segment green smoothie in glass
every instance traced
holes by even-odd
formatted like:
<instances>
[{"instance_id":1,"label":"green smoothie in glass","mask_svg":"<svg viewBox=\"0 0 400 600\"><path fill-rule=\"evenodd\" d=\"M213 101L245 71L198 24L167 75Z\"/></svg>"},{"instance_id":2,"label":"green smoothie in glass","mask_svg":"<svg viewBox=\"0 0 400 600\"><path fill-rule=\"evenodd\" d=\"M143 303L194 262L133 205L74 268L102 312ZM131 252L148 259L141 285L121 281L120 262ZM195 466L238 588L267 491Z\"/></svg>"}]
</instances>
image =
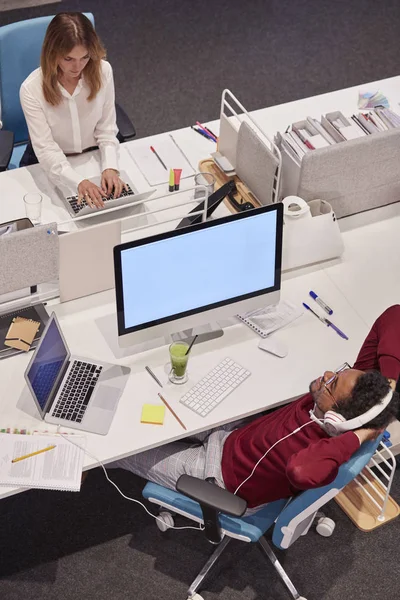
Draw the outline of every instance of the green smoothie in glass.
<instances>
[{"instance_id":1,"label":"green smoothie in glass","mask_svg":"<svg viewBox=\"0 0 400 600\"><path fill-rule=\"evenodd\" d=\"M179 342L181 341L172 343L169 348L171 364L171 370L169 378L171 382L176 383L183 383L187 381L187 375L186 370L189 357L187 353L189 346L186 342Z\"/></svg>"}]
</instances>

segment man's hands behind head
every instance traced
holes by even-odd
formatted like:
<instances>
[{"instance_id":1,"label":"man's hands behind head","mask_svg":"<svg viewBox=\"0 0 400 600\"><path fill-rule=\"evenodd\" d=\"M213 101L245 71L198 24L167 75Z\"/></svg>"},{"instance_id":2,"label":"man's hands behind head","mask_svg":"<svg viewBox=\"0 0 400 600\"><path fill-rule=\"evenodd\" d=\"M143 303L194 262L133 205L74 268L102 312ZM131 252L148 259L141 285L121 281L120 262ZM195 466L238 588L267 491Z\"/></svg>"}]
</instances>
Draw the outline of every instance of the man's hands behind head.
<instances>
[{"instance_id":1,"label":"man's hands behind head","mask_svg":"<svg viewBox=\"0 0 400 600\"><path fill-rule=\"evenodd\" d=\"M384 430L384 428L378 429L364 428L362 428L355 431L354 432L360 440L360 444L364 443L366 441L372 441L376 439Z\"/></svg>"}]
</instances>

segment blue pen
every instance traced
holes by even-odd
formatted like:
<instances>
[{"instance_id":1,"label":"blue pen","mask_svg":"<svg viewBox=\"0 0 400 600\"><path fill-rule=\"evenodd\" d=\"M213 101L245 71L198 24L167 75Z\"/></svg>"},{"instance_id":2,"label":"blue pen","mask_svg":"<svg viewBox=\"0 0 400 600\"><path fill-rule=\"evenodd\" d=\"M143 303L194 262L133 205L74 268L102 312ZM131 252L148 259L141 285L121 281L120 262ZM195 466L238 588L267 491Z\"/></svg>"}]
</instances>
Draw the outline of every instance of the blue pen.
<instances>
[{"instance_id":1,"label":"blue pen","mask_svg":"<svg viewBox=\"0 0 400 600\"><path fill-rule=\"evenodd\" d=\"M205 131L198 129L200 128L196 128L193 126L191 126L192 129L199 134L206 138L215 143L217 141L210 135L208 135Z\"/></svg>"},{"instance_id":2,"label":"blue pen","mask_svg":"<svg viewBox=\"0 0 400 600\"><path fill-rule=\"evenodd\" d=\"M344 339L348 340L349 338L336 326L329 320L324 317L322 317L310 308L307 304L303 302L303 306L318 318L321 322L330 327L341 337Z\"/></svg>"},{"instance_id":3,"label":"blue pen","mask_svg":"<svg viewBox=\"0 0 400 600\"><path fill-rule=\"evenodd\" d=\"M309 293L309 294L316 302L322 309L330 315L333 314L333 310L313 291L311 290Z\"/></svg>"}]
</instances>

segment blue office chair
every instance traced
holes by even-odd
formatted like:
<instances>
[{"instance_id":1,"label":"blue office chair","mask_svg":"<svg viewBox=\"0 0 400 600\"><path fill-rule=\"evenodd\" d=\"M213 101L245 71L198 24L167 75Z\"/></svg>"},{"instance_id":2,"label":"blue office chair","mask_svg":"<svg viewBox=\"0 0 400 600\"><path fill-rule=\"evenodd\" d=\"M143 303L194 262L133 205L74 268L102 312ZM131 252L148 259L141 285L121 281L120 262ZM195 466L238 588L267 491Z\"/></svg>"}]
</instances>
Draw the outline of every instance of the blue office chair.
<instances>
[{"instance_id":1,"label":"blue office chair","mask_svg":"<svg viewBox=\"0 0 400 600\"><path fill-rule=\"evenodd\" d=\"M30 73L40 65L40 54L47 27L54 16L47 16L18 22L0 27L0 102L1 108L0 143L0 170L17 168L24 152L28 141L28 129L19 99L19 90L22 83ZM119 129L118 139L123 142L133 138L136 134L135 130L127 115L120 106L116 103L117 119L117 125ZM84 13L90 20L94 24L94 16L90 13Z\"/></svg>"},{"instance_id":2,"label":"blue office chair","mask_svg":"<svg viewBox=\"0 0 400 600\"><path fill-rule=\"evenodd\" d=\"M381 435L377 440L363 444L347 463L341 466L334 482L326 486L302 492L290 500L279 500L268 504L252 515L243 516L247 506L245 501L209 482L185 475L181 476L174 491L153 483L147 483L143 491L145 498L161 507L160 521L156 521L159 528L164 532L174 524L171 512L185 516L204 525L204 531L210 542L218 546L188 590L188 600L203 600L197 591L227 545L232 537L247 542L257 542L270 560L286 586L293 599L304 600L299 594L264 537L266 532L273 526L272 541L278 549L286 549L302 535L307 533L320 508L356 477L369 462L381 440ZM316 530L323 536L331 535L335 525L333 521L322 517Z\"/></svg>"}]
</instances>

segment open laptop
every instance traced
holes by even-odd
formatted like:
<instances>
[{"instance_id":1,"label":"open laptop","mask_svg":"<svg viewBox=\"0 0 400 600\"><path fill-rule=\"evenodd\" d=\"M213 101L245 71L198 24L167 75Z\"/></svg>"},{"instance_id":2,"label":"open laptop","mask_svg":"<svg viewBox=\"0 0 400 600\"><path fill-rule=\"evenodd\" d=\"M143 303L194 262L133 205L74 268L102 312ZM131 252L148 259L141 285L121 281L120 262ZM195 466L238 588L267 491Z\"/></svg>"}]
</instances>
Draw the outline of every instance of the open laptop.
<instances>
[{"instance_id":1,"label":"open laptop","mask_svg":"<svg viewBox=\"0 0 400 600\"><path fill-rule=\"evenodd\" d=\"M83 228L77 231L59 234L59 281L60 301L64 302L113 288L114 284L114 271L113 248L121 243L121 223L118 219L98 225Z\"/></svg>"},{"instance_id":2,"label":"open laptop","mask_svg":"<svg viewBox=\"0 0 400 600\"><path fill-rule=\"evenodd\" d=\"M42 417L46 422L105 435L109 430L120 398L129 376L130 368L71 355L60 328L56 315L52 313L37 347L25 372L26 382Z\"/></svg>"},{"instance_id":3,"label":"open laptop","mask_svg":"<svg viewBox=\"0 0 400 600\"><path fill-rule=\"evenodd\" d=\"M73 192L60 185L58 192L68 211L73 218L90 215L112 208L132 203L133 202L138 203L152 195L155 190L152 190L141 193L138 192L126 172L122 171L120 175L121 180L127 185L127 190L123 189L121 194L118 198L114 199L113 193L103 198L105 206L101 209L93 209L89 207L84 199L78 205L78 195L76 190ZM101 175L87 179L100 187L101 179Z\"/></svg>"}]
</instances>

